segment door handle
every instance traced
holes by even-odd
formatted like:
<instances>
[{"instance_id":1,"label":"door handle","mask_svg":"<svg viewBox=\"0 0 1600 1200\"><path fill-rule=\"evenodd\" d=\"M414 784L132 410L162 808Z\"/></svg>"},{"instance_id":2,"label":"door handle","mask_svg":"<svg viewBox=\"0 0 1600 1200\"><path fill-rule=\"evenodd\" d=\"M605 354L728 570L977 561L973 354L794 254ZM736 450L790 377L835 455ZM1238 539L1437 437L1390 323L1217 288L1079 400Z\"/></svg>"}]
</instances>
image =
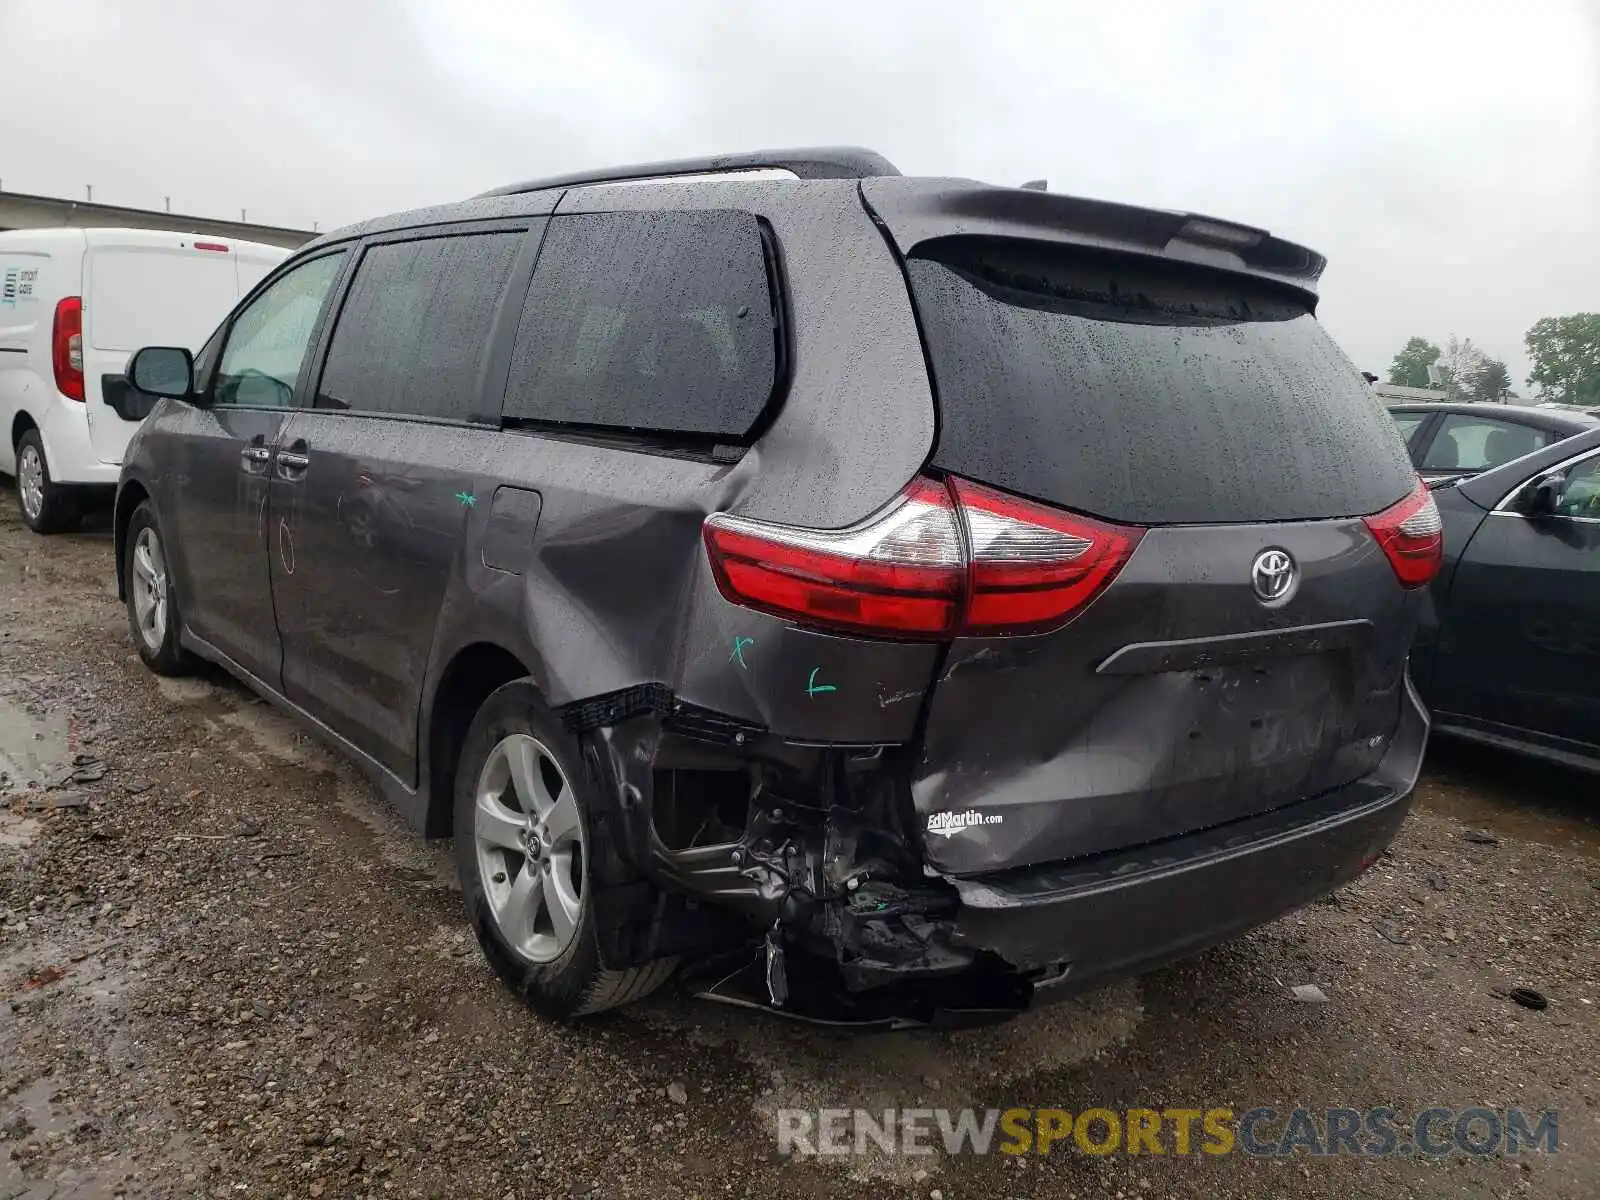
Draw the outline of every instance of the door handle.
<instances>
[{"instance_id":1,"label":"door handle","mask_svg":"<svg viewBox=\"0 0 1600 1200\"><path fill-rule=\"evenodd\" d=\"M277 473L280 478L289 481L297 481L303 478L310 462L309 455L295 451L281 450L276 454Z\"/></svg>"},{"instance_id":2,"label":"door handle","mask_svg":"<svg viewBox=\"0 0 1600 1200\"><path fill-rule=\"evenodd\" d=\"M265 472L270 453L267 449L257 446L248 446L241 450L241 466L244 471L251 474L258 475Z\"/></svg>"}]
</instances>

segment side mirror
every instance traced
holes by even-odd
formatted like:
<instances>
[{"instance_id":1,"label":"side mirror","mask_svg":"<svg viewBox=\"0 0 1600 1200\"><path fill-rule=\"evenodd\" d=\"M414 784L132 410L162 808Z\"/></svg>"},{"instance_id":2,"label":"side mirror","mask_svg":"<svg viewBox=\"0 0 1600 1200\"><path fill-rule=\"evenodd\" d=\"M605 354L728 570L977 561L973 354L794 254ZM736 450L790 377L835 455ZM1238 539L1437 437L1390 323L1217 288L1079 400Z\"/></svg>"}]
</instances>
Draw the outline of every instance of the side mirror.
<instances>
[{"instance_id":1,"label":"side mirror","mask_svg":"<svg viewBox=\"0 0 1600 1200\"><path fill-rule=\"evenodd\" d=\"M171 347L147 347L136 352L130 361L126 375L133 387L147 394L178 399L189 399L193 393L193 357L187 349Z\"/></svg>"},{"instance_id":2,"label":"side mirror","mask_svg":"<svg viewBox=\"0 0 1600 1200\"><path fill-rule=\"evenodd\" d=\"M1551 475L1540 479L1534 486L1529 495L1528 504L1528 514L1534 516L1548 516L1555 513L1560 502L1565 488L1565 481L1561 476Z\"/></svg>"}]
</instances>

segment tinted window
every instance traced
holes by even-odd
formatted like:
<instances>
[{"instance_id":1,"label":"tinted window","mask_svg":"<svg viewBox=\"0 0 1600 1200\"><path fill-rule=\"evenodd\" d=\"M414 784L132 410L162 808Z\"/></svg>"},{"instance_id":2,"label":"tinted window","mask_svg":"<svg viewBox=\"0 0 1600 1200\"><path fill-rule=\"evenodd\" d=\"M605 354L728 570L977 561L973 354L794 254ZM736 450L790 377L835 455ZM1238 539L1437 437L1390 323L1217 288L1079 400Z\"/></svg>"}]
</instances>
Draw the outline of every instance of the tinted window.
<instances>
[{"instance_id":1,"label":"tinted window","mask_svg":"<svg viewBox=\"0 0 1600 1200\"><path fill-rule=\"evenodd\" d=\"M232 322L218 367L213 392L213 403L247 406L287 407L293 404L294 387L315 326L331 287L342 266L345 254L339 252L310 260L285 273L254 298Z\"/></svg>"},{"instance_id":2,"label":"tinted window","mask_svg":"<svg viewBox=\"0 0 1600 1200\"><path fill-rule=\"evenodd\" d=\"M1448 414L1441 422L1422 464L1423 469L1481 471L1498 466L1548 445L1554 438L1544 431L1495 419L1459 414Z\"/></svg>"},{"instance_id":3,"label":"tinted window","mask_svg":"<svg viewBox=\"0 0 1600 1200\"><path fill-rule=\"evenodd\" d=\"M318 406L466 420L476 407L478 371L492 323L524 233L511 231L375 245L363 254L334 332L317 397Z\"/></svg>"},{"instance_id":4,"label":"tinted window","mask_svg":"<svg viewBox=\"0 0 1600 1200\"><path fill-rule=\"evenodd\" d=\"M942 428L934 462L946 469L1069 508L1143 524L1328 518L1376 512L1404 496L1415 483L1414 471L1388 412L1294 294L1217 273L1018 241L958 237L933 243L907 262L937 388Z\"/></svg>"},{"instance_id":5,"label":"tinted window","mask_svg":"<svg viewBox=\"0 0 1600 1200\"><path fill-rule=\"evenodd\" d=\"M739 211L690 213L620 213L559 217L551 219L516 342L504 410L506 417L715 436L736 440L751 433L772 395L776 370L775 319L760 229L755 217Z\"/></svg>"}]
</instances>

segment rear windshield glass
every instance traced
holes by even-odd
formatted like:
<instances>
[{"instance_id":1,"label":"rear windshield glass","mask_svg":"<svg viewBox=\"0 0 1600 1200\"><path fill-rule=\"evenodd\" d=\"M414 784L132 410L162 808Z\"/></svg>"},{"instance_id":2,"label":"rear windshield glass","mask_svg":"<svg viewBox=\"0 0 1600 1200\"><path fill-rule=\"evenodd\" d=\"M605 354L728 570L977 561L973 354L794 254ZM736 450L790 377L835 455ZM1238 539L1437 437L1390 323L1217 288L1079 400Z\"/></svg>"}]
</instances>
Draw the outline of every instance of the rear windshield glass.
<instances>
[{"instance_id":1,"label":"rear windshield glass","mask_svg":"<svg viewBox=\"0 0 1600 1200\"><path fill-rule=\"evenodd\" d=\"M1015 240L951 238L921 246L907 264L938 393L941 431L934 463L947 470L1074 510L1139 524L1216 523L1328 518L1376 512L1405 496L1416 480L1401 438L1380 402L1305 307L1291 294L1213 272Z\"/></svg>"}]
</instances>

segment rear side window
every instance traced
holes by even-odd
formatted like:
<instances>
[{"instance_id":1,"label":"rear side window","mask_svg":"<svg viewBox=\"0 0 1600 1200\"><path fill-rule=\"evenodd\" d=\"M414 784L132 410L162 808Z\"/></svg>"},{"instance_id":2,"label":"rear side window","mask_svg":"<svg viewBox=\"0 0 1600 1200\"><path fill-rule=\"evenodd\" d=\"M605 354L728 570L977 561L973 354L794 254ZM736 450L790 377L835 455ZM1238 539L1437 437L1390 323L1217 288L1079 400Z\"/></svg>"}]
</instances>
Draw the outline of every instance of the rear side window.
<instances>
[{"instance_id":1,"label":"rear side window","mask_svg":"<svg viewBox=\"0 0 1600 1200\"><path fill-rule=\"evenodd\" d=\"M1555 435L1519 424L1462 414L1448 414L1441 422L1422 464L1423 469L1481 471L1496 467L1542 448L1555 440Z\"/></svg>"},{"instance_id":2,"label":"rear side window","mask_svg":"<svg viewBox=\"0 0 1600 1200\"><path fill-rule=\"evenodd\" d=\"M936 466L1063 507L1137 524L1218 523L1327 518L1377 512L1406 495L1416 481L1402 439L1381 403L1295 294L1216 272L1012 239L950 238L920 246L907 265L935 379L941 420Z\"/></svg>"},{"instance_id":3,"label":"rear side window","mask_svg":"<svg viewBox=\"0 0 1600 1200\"><path fill-rule=\"evenodd\" d=\"M504 407L506 418L633 430L670 432L739 440L753 433L774 391L778 360L776 316L760 225L751 214L733 211L564 215L551 218L516 341Z\"/></svg>"},{"instance_id":4,"label":"rear side window","mask_svg":"<svg viewBox=\"0 0 1600 1200\"><path fill-rule=\"evenodd\" d=\"M478 371L496 311L524 232L508 231L373 245L363 254L333 334L316 402L321 407L468 420L476 408Z\"/></svg>"}]
</instances>

